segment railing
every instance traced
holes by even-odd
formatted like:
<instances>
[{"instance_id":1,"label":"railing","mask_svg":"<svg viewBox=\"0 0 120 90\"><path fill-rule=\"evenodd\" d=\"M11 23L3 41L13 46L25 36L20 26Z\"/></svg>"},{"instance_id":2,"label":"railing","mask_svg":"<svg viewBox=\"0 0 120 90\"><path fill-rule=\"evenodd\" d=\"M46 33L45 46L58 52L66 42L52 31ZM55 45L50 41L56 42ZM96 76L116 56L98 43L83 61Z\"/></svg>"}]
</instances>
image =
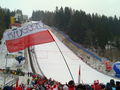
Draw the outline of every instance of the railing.
<instances>
[{"instance_id":1,"label":"railing","mask_svg":"<svg viewBox=\"0 0 120 90\"><path fill-rule=\"evenodd\" d=\"M16 80L18 80L18 78L14 78L14 79L6 83L4 86L8 86L15 85L16 84Z\"/></svg>"},{"instance_id":2,"label":"railing","mask_svg":"<svg viewBox=\"0 0 120 90\"><path fill-rule=\"evenodd\" d=\"M28 55L29 59L30 65L33 73L36 73L36 71L33 65L31 54L30 48L28 48L28 53L29 57Z\"/></svg>"},{"instance_id":3,"label":"railing","mask_svg":"<svg viewBox=\"0 0 120 90\"><path fill-rule=\"evenodd\" d=\"M30 61L31 66L33 73L37 73L43 76L45 76L40 67L38 63L37 57L35 51L34 52L34 47L30 47L29 49L28 47L28 50Z\"/></svg>"}]
</instances>

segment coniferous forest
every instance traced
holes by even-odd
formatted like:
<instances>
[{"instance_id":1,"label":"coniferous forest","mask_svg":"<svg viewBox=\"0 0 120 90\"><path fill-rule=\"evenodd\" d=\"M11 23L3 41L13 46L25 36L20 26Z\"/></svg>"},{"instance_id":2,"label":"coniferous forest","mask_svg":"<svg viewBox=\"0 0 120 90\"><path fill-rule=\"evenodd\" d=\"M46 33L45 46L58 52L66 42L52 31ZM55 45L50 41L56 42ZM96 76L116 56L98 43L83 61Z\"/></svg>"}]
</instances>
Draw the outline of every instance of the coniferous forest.
<instances>
[{"instance_id":1,"label":"coniferous forest","mask_svg":"<svg viewBox=\"0 0 120 90\"><path fill-rule=\"evenodd\" d=\"M11 16L15 16L15 13L21 13L22 15L22 11L18 9L14 11L10 11L10 10L6 8L1 8L0 6L0 41L2 39L4 31L9 28L10 28L10 18ZM17 21L16 23L20 23L20 22L22 19L21 17L19 21L19 22Z\"/></svg>"},{"instance_id":2,"label":"coniferous forest","mask_svg":"<svg viewBox=\"0 0 120 90\"><path fill-rule=\"evenodd\" d=\"M104 15L100 15L96 13L90 14L85 12L81 10L75 10L68 7L62 8L64 7L59 8L57 6L55 12L43 11L37 10L39 11L33 11L32 16L32 20L38 21L40 20L46 24L51 26L54 27L58 28L58 30L60 30L64 32L74 41L82 45L87 48L93 48L97 50L98 51L100 51L99 54L102 53L101 55L104 56L104 54L106 51L106 46L110 46L109 47L111 51L111 48L116 48L114 49L120 50L120 17L114 16L108 17ZM112 57L109 59L113 59ZM109 55L108 56L109 58Z\"/></svg>"},{"instance_id":3,"label":"coniferous forest","mask_svg":"<svg viewBox=\"0 0 120 90\"><path fill-rule=\"evenodd\" d=\"M3 33L5 30L5 29L9 28L10 20L10 14L13 14L9 12L11 11L8 9L4 9L0 7L0 40L2 38L3 34Z\"/></svg>"},{"instance_id":4,"label":"coniferous forest","mask_svg":"<svg viewBox=\"0 0 120 90\"><path fill-rule=\"evenodd\" d=\"M96 13L90 14L85 12L81 10L75 10L68 7L62 8L62 7L60 8L56 7L55 11L52 12L48 11L42 11L40 10L34 11L33 10L31 19L37 21L41 20L41 21L50 26L55 27L67 34L72 40L82 45L86 48L91 49L95 49L99 55L107 57L111 59L114 59L113 53L116 55L118 54L117 59L118 60L120 59L119 56L120 58L119 52L113 52L112 53L113 48L119 51L120 51L120 17L114 16L109 17L104 15L100 15ZM2 38L3 34L4 31L9 28L10 22L10 16L15 16L15 12L18 12L16 11L10 11L9 9L0 7L0 39ZM107 52L106 46L109 47L109 51L112 52L105 56L106 50ZM22 11L21 10L17 10L20 11L22 14Z\"/></svg>"}]
</instances>

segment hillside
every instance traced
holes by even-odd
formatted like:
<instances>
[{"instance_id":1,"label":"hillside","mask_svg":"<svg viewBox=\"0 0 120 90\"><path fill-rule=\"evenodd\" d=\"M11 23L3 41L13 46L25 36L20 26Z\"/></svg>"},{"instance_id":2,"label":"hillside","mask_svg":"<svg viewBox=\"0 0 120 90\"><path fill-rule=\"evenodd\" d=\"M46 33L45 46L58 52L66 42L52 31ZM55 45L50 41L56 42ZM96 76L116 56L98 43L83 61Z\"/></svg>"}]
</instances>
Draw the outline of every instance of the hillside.
<instances>
[{"instance_id":1,"label":"hillside","mask_svg":"<svg viewBox=\"0 0 120 90\"><path fill-rule=\"evenodd\" d=\"M114 76L114 71L113 70L108 72L108 71L105 70L105 64L104 66L103 62L101 62L96 59L82 50L78 48L73 44L66 39L61 33L55 30L51 29L51 30L59 39L61 41L70 49L80 58L83 58L83 61L87 63L88 65L97 70L98 70L98 71L110 76Z\"/></svg>"}]
</instances>

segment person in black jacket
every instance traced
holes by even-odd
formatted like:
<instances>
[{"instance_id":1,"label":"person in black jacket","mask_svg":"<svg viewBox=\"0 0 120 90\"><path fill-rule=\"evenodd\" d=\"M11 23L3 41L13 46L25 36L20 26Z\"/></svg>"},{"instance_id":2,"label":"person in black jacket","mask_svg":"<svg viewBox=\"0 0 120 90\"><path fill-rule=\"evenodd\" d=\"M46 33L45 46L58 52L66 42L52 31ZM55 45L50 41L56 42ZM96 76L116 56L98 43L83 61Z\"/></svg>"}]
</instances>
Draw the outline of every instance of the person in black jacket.
<instances>
[{"instance_id":1,"label":"person in black jacket","mask_svg":"<svg viewBox=\"0 0 120 90\"><path fill-rule=\"evenodd\" d=\"M116 81L116 90L120 90L120 81Z\"/></svg>"}]
</instances>

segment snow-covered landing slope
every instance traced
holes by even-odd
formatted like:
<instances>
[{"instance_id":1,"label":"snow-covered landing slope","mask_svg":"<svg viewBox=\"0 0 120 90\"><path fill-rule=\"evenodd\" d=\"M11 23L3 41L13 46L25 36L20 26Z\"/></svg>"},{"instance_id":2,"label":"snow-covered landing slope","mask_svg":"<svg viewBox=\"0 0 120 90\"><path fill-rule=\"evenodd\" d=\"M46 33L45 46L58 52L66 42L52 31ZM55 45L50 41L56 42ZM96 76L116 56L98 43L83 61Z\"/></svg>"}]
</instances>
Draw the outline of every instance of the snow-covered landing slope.
<instances>
[{"instance_id":1,"label":"snow-covered landing slope","mask_svg":"<svg viewBox=\"0 0 120 90\"><path fill-rule=\"evenodd\" d=\"M35 49L38 60L38 62L43 72L47 78L51 78L64 84L65 83L72 79L69 72L67 67L61 54L55 42L51 42L53 43L50 43L38 45L35 46ZM78 81L78 76L79 64L81 67L81 82L90 84L94 82L94 80L98 80L102 83L106 83L110 81L111 78L112 80L112 77L110 77L99 72L90 67L79 58L68 48L59 40L58 40L56 36L52 34L53 36L58 45L62 52L69 66L73 76L75 83L79 82ZM116 80L118 79L113 78Z\"/></svg>"}]
</instances>

